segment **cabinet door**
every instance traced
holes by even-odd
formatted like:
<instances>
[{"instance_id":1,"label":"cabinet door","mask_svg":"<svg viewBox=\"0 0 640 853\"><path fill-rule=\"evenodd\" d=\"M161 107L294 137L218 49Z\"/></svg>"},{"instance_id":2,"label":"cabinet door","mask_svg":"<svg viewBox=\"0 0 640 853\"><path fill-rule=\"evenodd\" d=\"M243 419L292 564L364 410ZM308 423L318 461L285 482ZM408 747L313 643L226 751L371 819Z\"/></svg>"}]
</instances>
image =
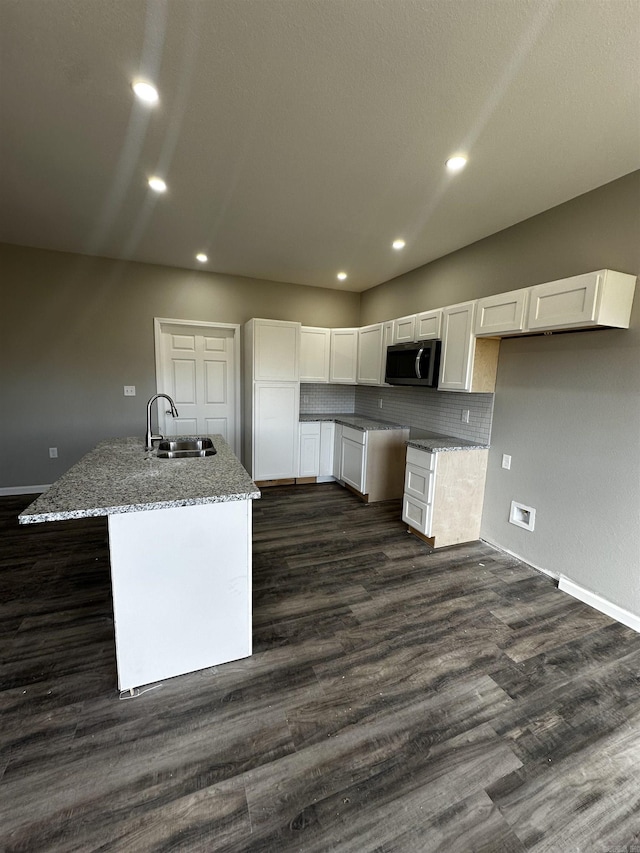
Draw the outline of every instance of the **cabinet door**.
<instances>
[{"instance_id":1,"label":"cabinet door","mask_svg":"<svg viewBox=\"0 0 640 853\"><path fill-rule=\"evenodd\" d=\"M422 312L416 315L416 319L415 338L417 341L433 339L440 339L441 335L442 309L428 311Z\"/></svg>"},{"instance_id":2,"label":"cabinet door","mask_svg":"<svg viewBox=\"0 0 640 853\"><path fill-rule=\"evenodd\" d=\"M361 493L366 494L366 484L365 480L366 462L366 445L360 444L345 436L343 430L342 443L341 479Z\"/></svg>"},{"instance_id":3,"label":"cabinet door","mask_svg":"<svg viewBox=\"0 0 640 853\"><path fill-rule=\"evenodd\" d=\"M527 288L478 299L475 322L475 335L493 335L507 333L516 333L524 331L526 320L526 313L528 302L529 291Z\"/></svg>"},{"instance_id":4,"label":"cabinet door","mask_svg":"<svg viewBox=\"0 0 640 853\"><path fill-rule=\"evenodd\" d=\"M300 337L300 382L324 383L329 381L330 341L330 329L315 327L308 327L302 326Z\"/></svg>"},{"instance_id":5,"label":"cabinet door","mask_svg":"<svg viewBox=\"0 0 640 853\"><path fill-rule=\"evenodd\" d=\"M415 331L416 315L405 316L407 317L398 318L393 320L393 344L412 342L415 340Z\"/></svg>"},{"instance_id":6,"label":"cabinet door","mask_svg":"<svg viewBox=\"0 0 640 853\"><path fill-rule=\"evenodd\" d=\"M432 504L425 503L405 493L403 497L403 506L402 517L403 521L426 536L432 536L432 517L433 513Z\"/></svg>"},{"instance_id":7,"label":"cabinet door","mask_svg":"<svg viewBox=\"0 0 640 853\"><path fill-rule=\"evenodd\" d=\"M342 460L342 430L343 428L341 424L335 424L334 435L333 471L333 475L336 480L342 480L341 466Z\"/></svg>"},{"instance_id":8,"label":"cabinet door","mask_svg":"<svg viewBox=\"0 0 640 853\"><path fill-rule=\"evenodd\" d=\"M549 330L574 326L589 325L595 321L596 315L598 293L602 277L599 273L590 273L531 287L528 317L528 328L534 330Z\"/></svg>"},{"instance_id":9,"label":"cabinet door","mask_svg":"<svg viewBox=\"0 0 640 853\"><path fill-rule=\"evenodd\" d=\"M358 329L354 328L331 329L330 375L330 382L335 383L356 384L357 368L357 351Z\"/></svg>"},{"instance_id":10,"label":"cabinet door","mask_svg":"<svg viewBox=\"0 0 640 853\"><path fill-rule=\"evenodd\" d=\"M474 350L473 326L476 301L447 307L442 310L442 348L440 370L440 376L438 386L439 390L470 391L471 385Z\"/></svg>"},{"instance_id":11,"label":"cabinet door","mask_svg":"<svg viewBox=\"0 0 640 853\"><path fill-rule=\"evenodd\" d=\"M320 423L316 422L310 423L306 422L299 425L299 463L298 476L303 477L317 477L319 474L320 460L320 449L321 427Z\"/></svg>"},{"instance_id":12,"label":"cabinet door","mask_svg":"<svg viewBox=\"0 0 640 853\"><path fill-rule=\"evenodd\" d=\"M373 325L361 328L358 334L358 363L357 380L358 384L379 385L383 382L383 323Z\"/></svg>"},{"instance_id":13,"label":"cabinet door","mask_svg":"<svg viewBox=\"0 0 640 853\"><path fill-rule=\"evenodd\" d=\"M334 454L334 444L335 424L332 422L321 422L320 445L319 477L330 477L334 476L333 466Z\"/></svg>"},{"instance_id":14,"label":"cabinet door","mask_svg":"<svg viewBox=\"0 0 640 853\"><path fill-rule=\"evenodd\" d=\"M253 321L254 345L254 379L259 381L266 380L297 381L299 374L299 355L300 323L257 319Z\"/></svg>"},{"instance_id":15,"label":"cabinet door","mask_svg":"<svg viewBox=\"0 0 640 853\"><path fill-rule=\"evenodd\" d=\"M254 397L253 468L252 475L254 479L262 480L292 478L297 475L298 457L299 387L297 383L286 383L267 382L254 384Z\"/></svg>"}]
</instances>

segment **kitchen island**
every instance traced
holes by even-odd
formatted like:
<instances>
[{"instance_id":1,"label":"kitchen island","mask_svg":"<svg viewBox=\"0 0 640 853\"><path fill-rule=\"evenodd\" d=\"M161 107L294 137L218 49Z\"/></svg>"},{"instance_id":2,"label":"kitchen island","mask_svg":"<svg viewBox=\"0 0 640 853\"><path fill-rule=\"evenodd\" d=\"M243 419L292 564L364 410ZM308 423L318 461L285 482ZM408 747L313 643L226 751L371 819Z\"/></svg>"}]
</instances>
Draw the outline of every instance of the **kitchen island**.
<instances>
[{"instance_id":1,"label":"kitchen island","mask_svg":"<svg viewBox=\"0 0 640 853\"><path fill-rule=\"evenodd\" d=\"M251 655L251 502L261 494L221 435L213 435L216 455L201 458L159 459L154 451L145 451L142 439L120 438L103 441L19 515L20 524L29 524L107 515L108 523L118 682L119 689L125 690Z\"/></svg>"}]
</instances>

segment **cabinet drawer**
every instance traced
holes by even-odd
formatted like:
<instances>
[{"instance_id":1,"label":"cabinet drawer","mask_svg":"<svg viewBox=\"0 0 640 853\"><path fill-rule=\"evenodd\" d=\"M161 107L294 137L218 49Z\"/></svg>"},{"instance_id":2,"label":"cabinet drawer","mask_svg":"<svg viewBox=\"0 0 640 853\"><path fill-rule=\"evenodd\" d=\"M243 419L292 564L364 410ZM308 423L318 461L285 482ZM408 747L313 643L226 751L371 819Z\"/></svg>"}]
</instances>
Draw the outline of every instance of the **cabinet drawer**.
<instances>
[{"instance_id":1,"label":"cabinet drawer","mask_svg":"<svg viewBox=\"0 0 640 853\"><path fill-rule=\"evenodd\" d=\"M403 510L402 517L403 521L426 536L431 536L432 506L405 494L403 497Z\"/></svg>"},{"instance_id":2,"label":"cabinet drawer","mask_svg":"<svg viewBox=\"0 0 640 853\"><path fill-rule=\"evenodd\" d=\"M417 499L428 504L432 502L433 496L433 484L435 478L433 472L427 469L408 463L405 469L405 481L404 488L405 494Z\"/></svg>"},{"instance_id":3,"label":"cabinet drawer","mask_svg":"<svg viewBox=\"0 0 640 853\"><path fill-rule=\"evenodd\" d=\"M406 459L407 464L412 464L432 471L435 470L435 461L436 455L428 451L407 446Z\"/></svg>"},{"instance_id":4,"label":"cabinet drawer","mask_svg":"<svg viewBox=\"0 0 640 853\"><path fill-rule=\"evenodd\" d=\"M365 444L366 432L352 428L347 426L342 426L342 436L345 438L355 442L359 444Z\"/></svg>"}]
</instances>

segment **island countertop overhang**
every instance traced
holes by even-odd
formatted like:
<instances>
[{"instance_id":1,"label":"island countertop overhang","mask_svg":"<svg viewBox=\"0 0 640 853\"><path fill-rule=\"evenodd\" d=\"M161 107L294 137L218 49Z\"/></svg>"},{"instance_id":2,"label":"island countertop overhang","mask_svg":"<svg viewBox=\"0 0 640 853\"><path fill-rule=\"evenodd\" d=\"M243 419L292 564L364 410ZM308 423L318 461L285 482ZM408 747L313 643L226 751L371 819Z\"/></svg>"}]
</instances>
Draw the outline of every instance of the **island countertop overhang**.
<instances>
[{"instance_id":1,"label":"island countertop overhang","mask_svg":"<svg viewBox=\"0 0 640 853\"><path fill-rule=\"evenodd\" d=\"M20 514L18 523L25 524L66 520L193 505L256 499L260 497L259 490L222 436L210 435L218 453L210 457L179 459L158 459L154 452L144 450L144 442L137 438L115 438L102 441Z\"/></svg>"}]
</instances>

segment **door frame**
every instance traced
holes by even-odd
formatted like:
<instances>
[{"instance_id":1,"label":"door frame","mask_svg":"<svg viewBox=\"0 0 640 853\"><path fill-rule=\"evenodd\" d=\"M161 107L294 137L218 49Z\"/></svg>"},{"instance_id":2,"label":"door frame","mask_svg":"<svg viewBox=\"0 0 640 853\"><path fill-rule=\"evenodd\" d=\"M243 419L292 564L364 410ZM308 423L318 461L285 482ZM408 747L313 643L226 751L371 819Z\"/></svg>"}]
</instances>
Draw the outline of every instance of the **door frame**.
<instances>
[{"instance_id":1,"label":"door frame","mask_svg":"<svg viewBox=\"0 0 640 853\"><path fill-rule=\"evenodd\" d=\"M227 331L232 330L234 366L232 382L233 381L235 396L234 416L236 421L235 440L232 450L236 456L240 458L242 428L241 419L241 364L240 325L208 321L162 318L154 317L154 326L155 365L156 385L156 393L163 393L161 386L162 360L162 335L166 329L165 326L174 325L196 328L202 331L220 329Z\"/></svg>"}]
</instances>

